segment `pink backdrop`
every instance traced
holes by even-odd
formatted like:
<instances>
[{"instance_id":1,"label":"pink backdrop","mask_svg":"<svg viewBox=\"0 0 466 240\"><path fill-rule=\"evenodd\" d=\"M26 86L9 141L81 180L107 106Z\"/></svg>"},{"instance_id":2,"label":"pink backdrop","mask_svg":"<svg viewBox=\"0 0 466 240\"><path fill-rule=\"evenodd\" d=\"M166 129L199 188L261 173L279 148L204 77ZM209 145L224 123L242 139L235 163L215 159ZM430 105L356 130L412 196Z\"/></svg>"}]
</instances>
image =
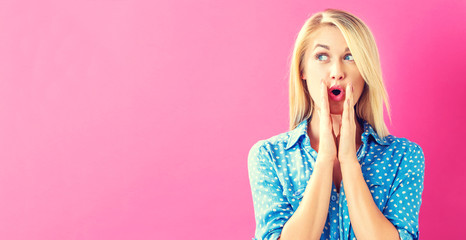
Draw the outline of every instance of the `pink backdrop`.
<instances>
[{"instance_id":1,"label":"pink backdrop","mask_svg":"<svg viewBox=\"0 0 466 240\"><path fill-rule=\"evenodd\" d=\"M298 1L152 1L148 0L26 1L1 1L0 17L0 239L75 239L250 239L254 233L254 214L247 170L247 153L254 142L288 130L288 62L296 35L304 22L311 14L329 7L338 8L354 13L366 22L373 32L380 52L383 71L391 102L393 123L389 126L392 134L415 141L423 148L426 159L425 189L420 215L420 239L457 239L466 237L463 227L466 208L464 204L465 159L463 153L464 125L466 50L465 0L427 1Z\"/></svg>"}]
</instances>

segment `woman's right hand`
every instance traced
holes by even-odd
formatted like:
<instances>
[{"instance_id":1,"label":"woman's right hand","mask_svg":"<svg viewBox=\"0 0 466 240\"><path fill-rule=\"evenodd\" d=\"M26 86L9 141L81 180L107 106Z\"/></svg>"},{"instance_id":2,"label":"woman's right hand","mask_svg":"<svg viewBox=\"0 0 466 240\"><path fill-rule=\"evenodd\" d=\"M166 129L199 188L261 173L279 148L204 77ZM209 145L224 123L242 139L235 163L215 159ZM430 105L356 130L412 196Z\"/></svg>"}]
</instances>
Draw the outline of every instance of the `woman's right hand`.
<instances>
[{"instance_id":1,"label":"woman's right hand","mask_svg":"<svg viewBox=\"0 0 466 240\"><path fill-rule=\"evenodd\" d=\"M328 89L326 83L321 79L320 102L320 111L318 111L319 117L319 122L320 126L319 129L319 139L318 156L317 160L326 162L333 163L337 156L336 142L336 138L333 133L333 128L332 119L330 115L330 112L328 98Z\"/></svg>"}]
</instances>

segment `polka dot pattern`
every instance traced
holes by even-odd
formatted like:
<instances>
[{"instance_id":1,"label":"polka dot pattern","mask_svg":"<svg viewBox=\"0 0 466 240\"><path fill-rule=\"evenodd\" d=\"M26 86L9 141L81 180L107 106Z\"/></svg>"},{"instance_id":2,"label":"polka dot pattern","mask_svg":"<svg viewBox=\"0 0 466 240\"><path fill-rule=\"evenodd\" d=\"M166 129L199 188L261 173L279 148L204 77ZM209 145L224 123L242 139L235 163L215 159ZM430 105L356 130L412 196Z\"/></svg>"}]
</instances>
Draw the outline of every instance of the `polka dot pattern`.
<instances>
[{"instance_id":1,"label":"polka dot pattern","mask_svg":"<svg viewBox=\"0 0 466 240\"><path fill-rule=\"evenodd\" d=\"M317 153L311 146L307 131L308 119L301 122L295 129L255 143L249 151L248 160L248 171L253 200L256 228L253 240L276 240L280 235L283 227L299 206L316 161ZM424 179L424 153L419 145L404 138L400 138L390 135L382 140L367 121L363 121L364 129L361 139L363 143L356 153L358 158L364 178L376 204L387 219L397 228L401 240L414 239L419 239L419 227L418 222ZM333 183L329 207L329 213L320 239L356 239L350 221L343 181L338 194Z\"/></svg>"}]
</instances>

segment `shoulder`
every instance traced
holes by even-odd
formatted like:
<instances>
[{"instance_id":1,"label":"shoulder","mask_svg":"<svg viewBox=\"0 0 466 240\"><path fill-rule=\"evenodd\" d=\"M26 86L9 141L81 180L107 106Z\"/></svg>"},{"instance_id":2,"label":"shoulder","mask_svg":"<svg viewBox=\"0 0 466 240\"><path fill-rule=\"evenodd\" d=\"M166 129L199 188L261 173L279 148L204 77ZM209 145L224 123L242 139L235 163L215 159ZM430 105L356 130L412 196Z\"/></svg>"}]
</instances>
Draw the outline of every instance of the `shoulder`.
<instances>
[{"instance_id":1,"label":"shoulder","mask_svg":"<svg viewBox=\"0 0 466 240\"><path fill-rule=\"evenodd\" d=\"M415 142L403 137L400 137L390 134L382 138L374 129L371 124L364 120L363 119L364 131L362 138L363 140L367 139L368 141L370 138L370 146L371 150L375 150L385 152L386 155L388 150L388 152L392 152L391 155L396 156L401 156L407 154L423 154L422 148ZM371 138L368 137L371 136Z\"/></svg>"},{"instance_id":2,"label":"shoulder","mask_svg":"<svg viewBox=\"0 0 466 240\"><path fill-rule=\"evenodd\" d=\"M402 137L398 137L391 135L387 136L389 143L387 147L393 157L400 160L399 163L400 167L404 166L405 167L413 167L418 168L420 165L424 170L424 153L422 147L417 143L406 138Z\"/></svg>"},{"instance_id":3,"label":"shoulder","mask_svg":"<svg viewBox=\"0 0 466 240\"><path fill-rule=\"evenodd\" d=\"M400 156L408 154L423 154L422 148L415 142L403 137L398 137L390 134L382 138L372 130L369 130L366 134L368 135L372 132L372 137L370 143L370 148L379 152L385 152L387 155L387 152L391 152L391 155L396 156ZM363 137L364 139L364 134Z\"/></svg>"},{"instance_id":4,"label":"shoulder","mask_svg":"<svg viewBox=\"0 0 466 240\"><path fill-rule=\"evenodd\" d=\"M268 138L259 140L253 144L249 151L248 158L250 162L255 160L259 158L266 159L270 158L274 152L282 152L287 145L291 135L292 131L289 131L281 133L272 136Z\"/></svg>"},{"instance_id":5,"label":"shoulder","mask_svg":"<svg viewBox=\"0 0 466 240\"><path fill-rule=\"evenodd\" d=\"M394 149L398 149L406 154L413 155L423 155L423 151L420 145L417 143L406 138L393 136L394 135L390 135L386 138L391 140L388 141L390 142L389 147Z\"/></svg>"}]
</instances>

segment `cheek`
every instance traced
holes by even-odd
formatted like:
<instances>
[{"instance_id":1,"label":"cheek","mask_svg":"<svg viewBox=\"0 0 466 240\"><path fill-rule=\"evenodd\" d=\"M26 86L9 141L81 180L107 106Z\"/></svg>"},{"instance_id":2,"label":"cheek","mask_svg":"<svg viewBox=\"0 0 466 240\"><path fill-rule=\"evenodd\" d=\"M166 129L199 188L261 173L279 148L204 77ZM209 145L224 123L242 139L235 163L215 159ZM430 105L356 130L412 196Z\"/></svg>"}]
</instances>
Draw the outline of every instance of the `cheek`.
<instances>
[{"instance_id":1,"label":"cheek","mask_svg":"<svg viewBox=\"0 0 466 240\"><path fill-rule=\"evenodd\" d=\"M311 84L308 84L308 88L310 95L311 99L317 104L318 104L320 97L320 89L318 87L320 86L316 83L312 82Z\"/></svg>"},{"instance_id":2,"label":"cheek","mask_svg":"<svg viewBox=\"0 0 466 240\"><path fill-rule=\"evenodd\" d=\"M354 97L356 97L355 101L356 100L359 101L362 95L364 88L364 83L363 83L360 85L355 89L354 88L355 93L354 91Z\"/></svg>"}]
</instances>

